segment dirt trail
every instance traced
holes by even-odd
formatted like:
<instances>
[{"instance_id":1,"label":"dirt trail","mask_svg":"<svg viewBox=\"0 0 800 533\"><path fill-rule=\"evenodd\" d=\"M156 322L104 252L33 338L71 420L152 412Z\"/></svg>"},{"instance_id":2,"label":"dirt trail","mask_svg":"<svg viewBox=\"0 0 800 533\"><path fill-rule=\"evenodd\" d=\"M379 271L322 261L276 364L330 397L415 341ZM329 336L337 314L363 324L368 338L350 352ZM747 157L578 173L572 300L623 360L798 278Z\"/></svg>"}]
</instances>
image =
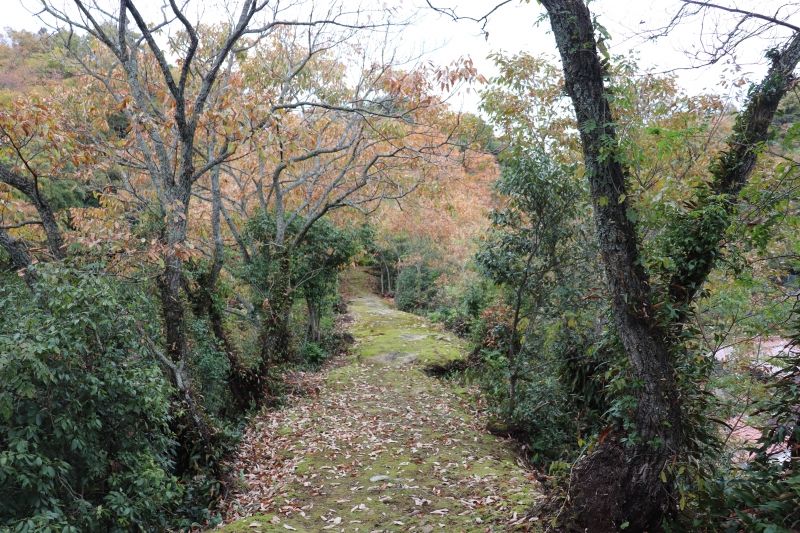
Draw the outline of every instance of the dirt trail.
<instances>
[{"instance_id":1,"label":"dirt trail","mask_svg":"<svg viewBox=\"0 0 800 533\"><path fill-rule=\"evenodd\" d=\"M478 416L472 412L460 390L428 376L421 370L425 365L445 363L463 357L463 344L416 316L395 310L379 297L357 288L349 309L355 319L351 330L356 340L351 356L339 366L327 369L319 378L318 394L294 402L292 407L259 415L246 434L237 465L243 476L242 486L227 504L229 522L223 531L335 531L358 532L399 531L511 531L536 525L521 519L540 493L530 474L521 468L509 444L486 433Z\"/></svg>"}]
</instances>

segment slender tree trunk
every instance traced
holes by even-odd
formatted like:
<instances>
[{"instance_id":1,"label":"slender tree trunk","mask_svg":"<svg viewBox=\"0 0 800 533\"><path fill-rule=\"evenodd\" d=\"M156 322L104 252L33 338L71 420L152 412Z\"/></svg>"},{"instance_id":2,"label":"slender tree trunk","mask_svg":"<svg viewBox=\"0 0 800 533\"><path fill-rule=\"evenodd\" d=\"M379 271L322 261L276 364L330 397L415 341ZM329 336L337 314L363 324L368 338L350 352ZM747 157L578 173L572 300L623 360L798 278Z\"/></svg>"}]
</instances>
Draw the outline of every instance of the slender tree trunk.
<instances>
[{"instance_id":1,"label":"slender tree trunk","mask_svg":"<svg viewBox=\"0 0 800 533\"><path fill-rule=\"evenodd\" d=\"M224 205L220 203L220 211L236 243L240 250L244 262L248 263L252 262L250 253L244 240L230 215Z\"/></svg>"},{"instance_id":2,"label":"slender tree trunk","mask_svg":"<svg viewBox=\"0 0 800 533\"><path fill-rule=\"evenodd\" d=\"M507 350L507 355L509 362L509 398L508 415L512 418L517 405L517 387L520 373L519 362L519 357L521 349L521 341L518 329L520 320L522 290L525 286L524 282L518 287L510 332L509 344Z\"/></svg>"},{"instance_id":3,"label":"slender tree trunk","mask_svg":"<svg viewBox=\"0 0 800 533\"><path fill-rule=\"evenodd\" d=\"M307 340L311 342L318 343L321 341L321 311L319 303L310 298L307 297L306 300L308 316Z\"/></svg>"},{"instance_id":4,"label":"slender tree trunk","mask_svg":"<svg viewBox=\"0 0 800 533\"><path fill-rule=\"evenodd\" d=\"M195 306L199 314L209 316L210 321L214 335L221 343L228 354L230 359L232 355L231 345L224 331L222 315L214 304L214 296L224 260L224 244L221 229L221 220L222 202L219 179L221 170L219 166L211 170L211 185L212 201L211 222L213 245L212 261L208 271L200 276L199 299L199 306ZM213 143L209 149L209 159L213 157L214 152Z\"/></svg>"},{"instance_id":5,"label":"slender tree trunk","mask_svg":"<svg viewBox=\"0 0 800 533\"><path fill-rule=\"evenodd\" d=\"M186 355L185 312L180 292L182 262L177 257L168 257L165 261L165 268L158 280L158 284L167 350L171 359L176 362L182 361Z\"/></svg>"},{"instance_id":6,"label":"slender tree trunk","mask_svg":"<svg viewBox=\"0 0 800 533\"><path fill-rule=\"evenodd\" d=\"M524 294L529 280L529 270L535 256L535 252L531 252L527 257L525 268L522 279L517 287L514 297L513 317L511 327L509 343L507 354L508 356L510 369L509 382L509 416L513 416L517 402L517 387L520 373L519 362L519 356L521 349L521 338L518 330L521 318L521 312ZM538 302L539 298L539 294L533 294L534 298ZM538 309L538 304L533 307Z\"/></svg>"}]
</instances>

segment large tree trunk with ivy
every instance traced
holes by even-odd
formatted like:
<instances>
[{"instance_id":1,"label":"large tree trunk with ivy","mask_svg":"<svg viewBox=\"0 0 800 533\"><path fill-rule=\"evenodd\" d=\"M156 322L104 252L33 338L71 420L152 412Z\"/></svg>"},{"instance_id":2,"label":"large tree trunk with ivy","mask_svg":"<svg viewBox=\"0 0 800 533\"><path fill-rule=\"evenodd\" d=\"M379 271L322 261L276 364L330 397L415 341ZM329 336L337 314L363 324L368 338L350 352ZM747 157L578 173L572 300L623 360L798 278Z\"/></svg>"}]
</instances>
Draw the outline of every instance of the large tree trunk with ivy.
<instances>
[{"instance_id":1,"label":"large tree trunk with ivy","mask_svg":"<svg viewBox=\"0 0 800 533\"><path fill-rule=\"evenodd\" d=\"M596 231L601 251L616 329L638 386L635 391L635 444L623 444L613 437L607 439L574 468L569 497L571 526L582 531L615 531L622 527L637 531L657 529L670 505L672 488L671 477L665 467L684 452L686 430L673 362L674 353L682 349L675 334L677 324L658 321L654 307L656 300L647 272L643 269L636 228L629 213L631 206L626 196L627 174L618 145L616 132L603 81L604 71L597 49L591 15L583 0L541 0L548 14L562 60L566 87L576 113L594 210ZM763 142L778 103L791 82L791 74L800 54L800 43L797 36L779 56L764 83L757 88L739 121L729 147L712 170L715 190L730 212L753 167L759 143ZM705 281L719 253L723 235L730 222L727 217L713 227L713 234L696 235L698 242L685 242L696 267L676 270L672 285L672 305L682 306L684 318L700 286Z\"/></svg>"},{"instance_id":2,"label":"large tree trunk with ivy","mask_svg":"<svg viewBox=\"0 0 800 533\"><path fill-rule=\"evenodd\" d=\"M262 303L262 312L263 316L260 337L261 354L260 373L262 377L275 365L284 362L289 358L291 334L289 327L289 318L292 302L291 273L291 258L288 250L283 247L276 253L275 259L277 267L274 273L268 297Z\"/></svg>"},{"instance_id":3,"label":"large tree trunk with ivy","mask_svg":"<svg viewBox=\"0 0 800 533\"><path fill-rule=\"evenodd\" d=\"M680 404L665 334L653 317L648 279L640 263L636 229L628 216L629 205L625 195L627 175L614 148L616 136L613 120L603 85L603 69L595 48L594 33L588 9L582 0L544 0L563 61L566 89L572 99L579 126L595 216L595 223L617 330L636 378L640 381L635 417L637 444L627 450L610 440L576 467L570 495L574 519L579 527L590 527L592 531L615 530L626 520L634 531L641 531L657 523L666 507L668 492L659 478L668 459L681 451L683 432Z\"/></svg>"}]
</instances>

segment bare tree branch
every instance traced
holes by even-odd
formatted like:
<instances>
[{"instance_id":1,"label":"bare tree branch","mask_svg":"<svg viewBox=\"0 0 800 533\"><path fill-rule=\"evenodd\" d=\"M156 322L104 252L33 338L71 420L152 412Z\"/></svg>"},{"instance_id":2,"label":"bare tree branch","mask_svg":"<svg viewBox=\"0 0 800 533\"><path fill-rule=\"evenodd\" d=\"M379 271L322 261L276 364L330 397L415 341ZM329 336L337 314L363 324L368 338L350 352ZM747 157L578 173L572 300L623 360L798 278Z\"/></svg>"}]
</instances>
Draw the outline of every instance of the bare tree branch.
<instances>
[{"instance_id":1,"label":"bare tree branch","mask_svg":"<svg viewBox=\"0 0 800 533\"><path fill-rule=\"evenodd\" d=\"M693 5L705 8L711 8L733 13L744 15L742 21L749 19L758 19L766 21L772 24L788 28L796 32L800 32L800 27L790 23L786 20L771 16L766 15L752 11L736 8L699 0L680 0L686 4Z\"/></svg>"}]
</instances>

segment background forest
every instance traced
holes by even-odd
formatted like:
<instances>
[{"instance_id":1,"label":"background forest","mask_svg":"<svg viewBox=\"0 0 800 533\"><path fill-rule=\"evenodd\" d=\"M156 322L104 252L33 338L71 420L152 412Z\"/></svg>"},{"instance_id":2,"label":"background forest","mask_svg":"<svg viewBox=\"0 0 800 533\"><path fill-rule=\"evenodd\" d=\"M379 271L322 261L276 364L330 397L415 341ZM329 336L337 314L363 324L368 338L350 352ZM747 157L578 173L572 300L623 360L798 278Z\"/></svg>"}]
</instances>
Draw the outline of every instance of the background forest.
<instances>
[{"instance_id":1,"label":"background forest","mask_svg":"<svg viewBox=\"0 0 800 533\"><path fill-rule=\"evenodd\" d=\"M299 13L257 0L242 1L228 22L194 23L185 8L170 0L158 20L127 0L109 10L77 0L67 6L44 0L42 18L52 25L37 33L7 29L0 48L0 528L16 531L174 530L213 527L232 477L228 462L253 414L285 405L296 377L347 351L352 338L342 326L341 273L357 268L371 272L376 292L468 340L470 355L432 372L464 386L487 414L489 432L514 439L547 490L547 502L529 511L557 530L790 531L800 529L800 356L798 331L800 97L794 72L800 57L800 30L787 15L734 10L739 24L719 54L770 30L764 79L740 72L716 93L687 94L673 74L652 72L630 57L611 56L605 44L610 37L582 0L546 0L540 28L551 27L561 59L506 52L491 55L497 74L487 80L467 57L443 66L394 56L387 43L398 25L392 10L349 10L345 4ZM465 89L479 94L479 109L459 113L448 102ZM706 2L685 2L674 21L719 10ZM750 88L742 102L725 98L730 87ZM597 486L609 486L607 497L597 498Z\"/></svg>"}]
</instances>

